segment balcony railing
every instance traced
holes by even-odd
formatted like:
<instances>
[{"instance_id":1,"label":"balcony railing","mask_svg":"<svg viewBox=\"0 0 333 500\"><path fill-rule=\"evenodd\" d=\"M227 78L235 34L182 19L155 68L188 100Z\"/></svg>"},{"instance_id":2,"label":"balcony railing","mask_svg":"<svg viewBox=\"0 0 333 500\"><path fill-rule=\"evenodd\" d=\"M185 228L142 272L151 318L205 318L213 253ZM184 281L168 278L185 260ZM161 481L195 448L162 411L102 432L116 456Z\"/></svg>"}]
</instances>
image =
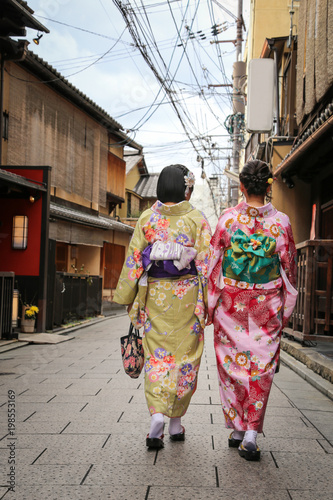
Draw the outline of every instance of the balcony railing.
<instances>
[{"instance_id":1,"label":"balcony railing","mask_svg":"<svg viewBox=\"0 0 333 500\"><path fill-rule=\"evenodd\" d=\"M319 341L333 341L333 312L332 289L332 272L333 240L308 240L297 245L297 263L298 269L297 282L298 296L296 305L288 328L284 328L284 332L302 341L312 340Z\"/></svg>"}]
</instances>

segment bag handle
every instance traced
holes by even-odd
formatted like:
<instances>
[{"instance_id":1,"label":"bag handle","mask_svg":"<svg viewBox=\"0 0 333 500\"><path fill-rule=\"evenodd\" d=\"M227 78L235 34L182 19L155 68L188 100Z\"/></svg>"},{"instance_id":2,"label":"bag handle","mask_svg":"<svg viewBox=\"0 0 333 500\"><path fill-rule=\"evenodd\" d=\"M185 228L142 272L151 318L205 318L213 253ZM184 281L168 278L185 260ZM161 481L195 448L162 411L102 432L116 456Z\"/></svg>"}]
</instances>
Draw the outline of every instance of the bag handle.
<instances>
[{"instance_id":1,"label":"bag handle","mask_svg":"<svg viewBox=\"0 0 333 500\"><path fill-rule=\"evenodd\" d=\"M128 334L129 336L140 337L140 333L138 329L134 328L133 324L132 323L131 321L130 323L129 330Z\"/></svg>"}]
</instances>

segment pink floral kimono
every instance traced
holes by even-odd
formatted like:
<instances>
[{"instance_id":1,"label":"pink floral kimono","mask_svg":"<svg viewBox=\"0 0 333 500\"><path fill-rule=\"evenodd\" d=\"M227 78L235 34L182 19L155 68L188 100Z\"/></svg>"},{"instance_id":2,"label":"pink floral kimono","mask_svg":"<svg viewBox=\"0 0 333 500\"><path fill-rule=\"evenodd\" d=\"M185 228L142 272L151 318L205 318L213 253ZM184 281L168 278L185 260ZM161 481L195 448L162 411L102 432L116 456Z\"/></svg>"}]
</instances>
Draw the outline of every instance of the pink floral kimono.
<instances>
[{"instance_id":1,"label":"pink floral kimono","mask_svg":"<svg viewBox=\"0 0 333 500\"><path fill-rule=\"evenodd\" d=\"M278 211L270 203L257 209L242 201L238 206L226 210L220 218L214 235L211 242L211 257L209 269L208 294L208 323L214 323L214 342L216 354L221 401L227 427L240 431L251 430L262 432L265 411L274 374L279 360L281 331L292 313L298 292L294 289L296 278L296 250L288 216Z\"/></svg>"}]
</instances>

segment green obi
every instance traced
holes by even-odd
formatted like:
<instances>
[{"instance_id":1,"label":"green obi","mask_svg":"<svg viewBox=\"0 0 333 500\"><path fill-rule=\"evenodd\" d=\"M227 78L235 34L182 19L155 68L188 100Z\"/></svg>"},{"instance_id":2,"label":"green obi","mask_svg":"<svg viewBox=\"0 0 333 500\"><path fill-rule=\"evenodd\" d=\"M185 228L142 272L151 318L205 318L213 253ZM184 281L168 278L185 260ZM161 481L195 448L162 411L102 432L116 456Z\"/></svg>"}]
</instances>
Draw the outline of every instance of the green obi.
<instances>
[{"instance_id":1,"label":"green obi","mask_svg":"<svg viewBox=\"0 0 333 500\"><path fill-rule=\"evenodd\" d=\"M228 278L240 281L244 281L250 283L260 284L275 280L280 276L280 263L278 254L275 253L276 247L276 242L274 238L258 233L248 236L239 228L233 235L231 239L231 246L225 251L223 261L223 275Z\"/></svg>"}]
</instances>

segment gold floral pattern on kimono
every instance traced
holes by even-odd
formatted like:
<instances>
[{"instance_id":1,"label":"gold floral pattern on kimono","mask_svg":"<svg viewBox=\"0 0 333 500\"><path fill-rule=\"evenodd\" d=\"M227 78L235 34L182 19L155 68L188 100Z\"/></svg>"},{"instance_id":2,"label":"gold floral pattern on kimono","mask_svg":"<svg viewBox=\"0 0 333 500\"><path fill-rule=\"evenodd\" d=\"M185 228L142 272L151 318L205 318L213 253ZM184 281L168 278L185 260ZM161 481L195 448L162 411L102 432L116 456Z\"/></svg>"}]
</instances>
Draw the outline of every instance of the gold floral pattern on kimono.
<instances>
[{"instance_id":1,"label":"gold floral pattern on kimono","mask_svg":"<svg viewBox=\"0 0 333 500\"><path fill-rule=\"evenodd\" d=\"M145 380L145 393L148 407L151 414L159 412L171 417L184 416L197 385L197 377L204 344L204 326L207 307L207 282L209 247L211 236L209 225L204 215L192 207L189 202L185 201L178 204L170 206L157 202L148 210L143 213L138 222L132 238L114 298L116 302L123 304L133 304L130 314L132 322L137 328L144 327L143 343L145 358L144 372ZM150 276L143 270L142 253L146 247L157 241L175 242L184 246L193 247L196 251L195 263L196 275L190 274L160 278Z\"/></svg>"}]
</instances>

